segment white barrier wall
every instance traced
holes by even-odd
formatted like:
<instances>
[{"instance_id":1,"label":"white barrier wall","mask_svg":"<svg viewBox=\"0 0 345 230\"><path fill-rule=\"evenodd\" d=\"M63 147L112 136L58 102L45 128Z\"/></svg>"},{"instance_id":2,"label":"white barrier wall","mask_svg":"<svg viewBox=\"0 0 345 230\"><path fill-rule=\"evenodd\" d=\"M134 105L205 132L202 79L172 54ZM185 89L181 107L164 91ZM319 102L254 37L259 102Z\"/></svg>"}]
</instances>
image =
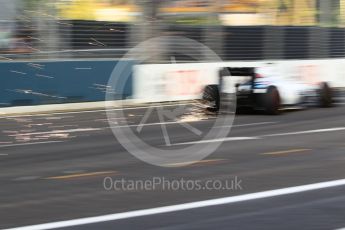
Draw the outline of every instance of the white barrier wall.
<instances>
[{"instance_id":1,"label":"white barrier wall","mask_svg":"<svg viewBox=\"0 0 345 230\"><path fill-rule=\"evenodd\" d=\"M333 87L345 87L345 59L331 59L326 60L302 60L280 61L238 62L207 63L185 64L155 64L139 65L135 66L133 75L134 79L134 99L144 102L159 102L168 101L191 100L200 98L203 89L206 85L213 84L218 84L219 70L224 67L254 67L261 68L267 66L268 62L272 68L271 75L275 77L286 78L292 80L302 81L311 84L315 84L321 82L327 82Z\"/></svg>"},{"instance_id":2,"label":"white barrier wall","mask_svg":"<svg viewBox=\"0 0 345 230\"><path fill-rule=\"evenodd\" d=\"M189 100L198 98L204 85L209 84L217 84L218 68L216 64L164 64L154 65L148 64L150 65L138 65L134 67L133 81L134 89L134 98L148 102L170 101Z\"/></svg>"}]
</instances>

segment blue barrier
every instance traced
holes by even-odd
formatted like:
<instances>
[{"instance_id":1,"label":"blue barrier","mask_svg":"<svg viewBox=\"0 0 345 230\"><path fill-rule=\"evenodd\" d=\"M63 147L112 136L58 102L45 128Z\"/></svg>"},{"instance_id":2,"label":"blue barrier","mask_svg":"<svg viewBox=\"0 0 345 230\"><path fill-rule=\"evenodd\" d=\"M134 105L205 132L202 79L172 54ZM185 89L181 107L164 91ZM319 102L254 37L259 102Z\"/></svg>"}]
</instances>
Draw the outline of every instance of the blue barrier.
<instances>
[{"instance_id":1,"label":"blue barrier","mask_svg":"<svg viewBox=\"0 0 345 230\"><path fill-rule=\"evenodd\" d=\"M107 84L110 77L115 66L119 61L82 61L29 62L0 62L0 107L60 103L101 101L105 99L105 92L107 88ZM117 86L113 86L114 94L114 99L123 99L132 97L132 76L130 76L125 85L124 89L118 89ZM126 61L126 65L129 69L133 67L134 62L130 61Z\"/></svg>"}]
</instances>

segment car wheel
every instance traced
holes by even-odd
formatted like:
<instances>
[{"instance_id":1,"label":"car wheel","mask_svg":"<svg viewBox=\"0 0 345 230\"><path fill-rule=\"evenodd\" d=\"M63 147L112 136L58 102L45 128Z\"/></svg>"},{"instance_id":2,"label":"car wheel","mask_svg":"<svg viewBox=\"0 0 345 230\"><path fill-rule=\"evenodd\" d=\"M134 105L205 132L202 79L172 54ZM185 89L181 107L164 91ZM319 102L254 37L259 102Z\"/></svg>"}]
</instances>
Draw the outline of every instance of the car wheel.
<instances>
[{"instance_id":1,"label":"car wheel","mask_svg":"<svg viewBox=\"0 0 345 230\"><path fill-rule=\"evenodd\" d=\"M332 92L332 91L328 84L324 82L325 83L321 83L321 84L318 95L319 99L319 103L320 107L327 108L327 107L331 107L333 103Z\"/></svg>"},{"instance_id":2,"label":"car wheel","mask_svg":"<svg viewBox=\"0 0 345 230\"><path fill-rule=\"evenodd\" d=\"M281 102L280 96L279 92L277 88L273 86L270 86L267 91L266 95L265 96L265 110L267 114L272 115L276 115L280 114Z\"/></svg>"},{"instance_id":3,"label":"car wheel","mask_svg":"<svg viewBox=\"0 0 345 230\"><path fill-rule=\"evenodd\" d=\"M202 96L203 101L207 103L207 110L211 112L218 112L220 108L220 97L219 90L217 85L210 85L206 86L203 93L203 98Z\"/></svg>"}]
</instances>

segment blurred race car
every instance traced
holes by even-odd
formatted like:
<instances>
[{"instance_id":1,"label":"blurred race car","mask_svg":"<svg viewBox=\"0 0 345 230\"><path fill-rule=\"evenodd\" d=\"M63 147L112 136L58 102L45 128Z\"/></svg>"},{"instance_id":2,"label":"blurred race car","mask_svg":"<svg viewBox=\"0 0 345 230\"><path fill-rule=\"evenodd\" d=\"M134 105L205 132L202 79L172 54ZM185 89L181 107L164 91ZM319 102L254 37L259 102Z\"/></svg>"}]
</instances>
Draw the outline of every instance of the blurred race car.
<instances>
[{"instance_id":1,"label":"blurred race car","mask_svg":"<svg viewBox=\"0 0 345 230\"><path fill-rule=\"evenodd\" d=\"M333 101L332 94L332 90L328 82L304 82L295 77L279 76L280 72L270 65L267 66L258 68L225 68L220 70L219 78L219 84L215 85L207 85L204 90L203 95L203 102L207 101L209 111L217 112L225 107L232 95L236 94L237 110L244 108L248 108L256 110L263 110L268 114L275 115L279 114L283 109L288 108L300 109L312 106L323 107L331 107Z\"/></svg>"}]
</instances>

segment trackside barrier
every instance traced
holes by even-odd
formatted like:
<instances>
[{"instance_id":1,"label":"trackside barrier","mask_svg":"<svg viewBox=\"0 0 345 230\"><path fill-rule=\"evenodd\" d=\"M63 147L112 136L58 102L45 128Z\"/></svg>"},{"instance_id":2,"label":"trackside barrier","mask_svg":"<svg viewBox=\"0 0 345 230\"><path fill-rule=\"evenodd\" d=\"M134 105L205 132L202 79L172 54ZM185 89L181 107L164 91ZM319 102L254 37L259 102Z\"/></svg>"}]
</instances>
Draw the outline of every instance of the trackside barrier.
<instances>
[{"instance_id":1,"label":"trackside barrier","mask_svg":"<svg viewBox=\"0 0 345 230\"><path fill-rule=\"evenodd\" d=\"M108 88L107 84L115 66L119 61L115 60L85 61L62 61L40 62L0 62L0 107L29 105L52 104L78 102L85 102L104 101L106 89ZM130 76L123 90L115 86L111 86L114 93L114 100L120 100L132 97L132 76ZM134 62L126 60L128 68L132 68Z\"/></svg>"},{"instance_id":2,"label":"trackside barrier","mask_svg":"<svg viewBox=\"0 0 345 230\"><path fill-rule=\"evenodd\" d=\"M269 74L276 77L286 78L290 80L297 80L312 84L316 84L322 82L328 82L334 88L345 88L345 59L321 59L319 60L299 60L277 61L258 61L210 63L184 64L157 64L135 65L133 75L134 83L134 87L133 98L142 102L153 102L174 101L199 99L205 86L219 83L219 70L225 67L259 67L272 66L272 70Z\"/></svg>"},{"instance_id":3,"label":"trackside barrier","mask_svg":"<svg viewBox=\"0 0 345 230\"><path fill-rule=\"evenodd\" d=\"M118 86L113 86L114 100L133 99L139 103L191 100L200 98L204 86L219 83L219 69L226 67L262 67L271 63L275 67L273 74L278 77L301 80L312 84L323 81L329 82L334 88L345 88L345 59L326 59L323 60L258 61L209 63L183 64L157 64L135 65L135 61L125 61L127 68L133 68L133 74L129 77L124 89L119 89ZM108 81L118 61L114 60L79 60L77 61L25 62L0 62L0 107L65 103L104 101ZM115 77L121 77L120 73Z\"/></svg>"}]
</instances>

